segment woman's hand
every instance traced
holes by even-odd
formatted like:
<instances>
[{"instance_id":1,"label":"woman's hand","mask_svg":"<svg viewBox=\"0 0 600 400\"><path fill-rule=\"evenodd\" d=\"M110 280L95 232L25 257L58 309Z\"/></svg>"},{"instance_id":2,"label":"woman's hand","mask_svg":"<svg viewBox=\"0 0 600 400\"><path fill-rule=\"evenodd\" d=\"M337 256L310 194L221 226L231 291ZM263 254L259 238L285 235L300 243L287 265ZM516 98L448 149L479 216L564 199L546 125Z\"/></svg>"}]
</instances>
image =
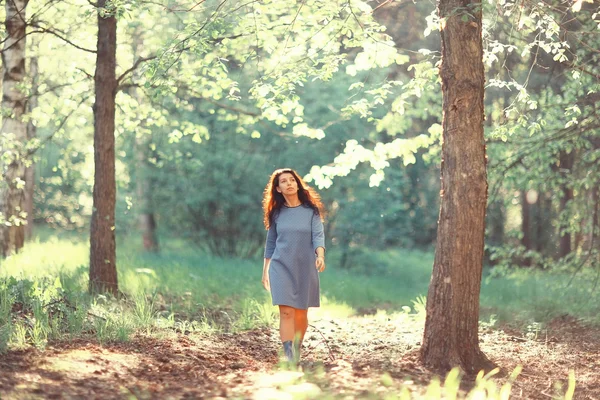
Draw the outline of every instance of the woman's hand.
<instances>
[{"instance_id":1,"label":"woman's hand","mask_svg":"<svg viewBox=\"0 0 600 400\"><path fill-rule=\"evenodd\" d=\"M263 273L262 280L263 287L268 291L270 292L270 282L268 272L267 273Z\"/></svg>"},{"instance_id":2,"label":"woman's hand","mask_svg":"<svg viewBox=\"0 0 600 400\"><path fill-rule=\"evenodd\" d=\"M318 256L316 259L316 264L315 262L316 268L319 272L323 272L324 271L326 267L325 262L325 258L322 256Z\"/></svg>"}]
</instances>

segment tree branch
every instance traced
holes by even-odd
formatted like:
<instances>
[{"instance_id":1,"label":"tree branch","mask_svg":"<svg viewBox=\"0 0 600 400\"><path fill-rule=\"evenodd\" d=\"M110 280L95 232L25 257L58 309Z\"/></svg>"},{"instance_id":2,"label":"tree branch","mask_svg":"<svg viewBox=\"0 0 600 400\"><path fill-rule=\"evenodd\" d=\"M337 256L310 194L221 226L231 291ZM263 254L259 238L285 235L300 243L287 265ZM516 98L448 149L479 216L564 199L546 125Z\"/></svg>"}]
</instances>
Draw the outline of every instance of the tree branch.
<instances>
[{"instance_id":1,"label":"tree branch","mask_svg":"<svg viewBox=\"0 0 600 400\"><path fill-rule=\"evenodd\" d=\"M117 79L117 85L119 85L122 80L126 77L126 75L134 71L141 63L152 60L157 58L156 54L155 56L145 57L141 57L137 59L133 66L128 69L120 75Z\"/></svg>"},{"instance_id":2,"label":"tree branch","mask_svg":"<svg viewBox=\"0 0 600 400\"><path fill-rule=\"evenodd\" d=\"M86 95L88 96L83 97L76 107L71 110L63 119L55 131L41 140L39 145L32 149L28 150L25 156L29 157L32 155L44 145L50 141L62 128L66 123L67 121L78 109L91 95Z\"/></svg>"},{"instance_id":3,"label":"tree branch","mask_svg":"<svg viewBox=\"0 0 600 400\"><path fill-rule=\"evenodd\" d=\"M67 121L73 114L90 96L90 95L83 97L77 106L66 115L57 128L54 132L47 136L42 140L40 141L39 145L35 147L28 150L27 151L24 158L28 158L30 157L47 143L60 131ZM0 180L6 180L6 173L2 173Z\"/></svg>"},{"instance_id":4,"label":"tree branch","mask_svg":"<svg viewBox=\"0 0 600 400\"><path fill-rule=\"evenodd\" d=\"M94 80L94 76L89 73L83 69L78 67L75 69L78 70L81 72L90 79Z\"/></svg>"},{"instance_id":5,"label":"tree branch","mask_svg":"<svg viewBox=\"0 0 600 400\"><path fill-rule=\"evenodd\" d=\"M44 28L35 23L35 24L30 25L38 29L37 31L32 31L29 33L47 33L51 34L55 36L74 47L80 50L91 53L95 54L98 52L95 50L93 50L82 47L74 43L68 39L62 36L52 29Z\"/></svg>"}]
</instances>

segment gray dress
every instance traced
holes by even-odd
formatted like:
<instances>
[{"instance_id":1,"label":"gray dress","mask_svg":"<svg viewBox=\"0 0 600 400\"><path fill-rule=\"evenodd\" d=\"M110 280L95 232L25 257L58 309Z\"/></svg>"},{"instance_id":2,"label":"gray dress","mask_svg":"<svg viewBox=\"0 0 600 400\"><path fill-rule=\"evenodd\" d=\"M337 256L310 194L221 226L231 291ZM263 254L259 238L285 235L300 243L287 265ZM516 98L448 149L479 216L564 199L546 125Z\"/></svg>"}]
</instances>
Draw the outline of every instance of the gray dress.
<instances>
[{"instance_id":1,"label":"gray dress","mask_svg":"<svg viewBox=\"0 0 600 400\"><path fill-rule=\"evenodd\" d=\"M324 233L322 221L309 206L300 205L296 207L282 207L279 213L275 217L267 234L264 257L270 260L269 275L273 305L285 305L300 309L320 306L319 287L319 274L315 266L316 257L315 252L318 247L324 247Z\"/></svg>"}]
</instances>

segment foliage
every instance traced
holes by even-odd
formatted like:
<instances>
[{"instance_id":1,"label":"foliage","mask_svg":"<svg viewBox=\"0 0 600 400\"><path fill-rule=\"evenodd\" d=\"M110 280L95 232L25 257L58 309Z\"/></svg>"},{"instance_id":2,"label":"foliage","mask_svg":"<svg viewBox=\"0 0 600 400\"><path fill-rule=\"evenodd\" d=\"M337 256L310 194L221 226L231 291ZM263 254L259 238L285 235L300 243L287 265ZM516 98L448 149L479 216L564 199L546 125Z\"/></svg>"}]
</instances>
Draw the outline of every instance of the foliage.
<instances>
[{"instance_id":1,"label":"foliage","mask_svg":"<svg viewBox=\"0 0 600 400\"><path fill-rule=\"evenodd\" d=\"M596 153L599 132L597 122L597 54L589 44L598 42L597 25L593 7L585 7L575 13L568 7L530 3L504 2L502 15L489 8L485 36L488 46L485 58L489 67L488 107L493 124L487 128L491 200L505 216L507 237L490 248L496 261L502 263L552 266L562 270L567 263L576 271L580 265L594 269L598 259L593 254L593 243L598 229L596 188L599 182ZM564 236L573 253L567 254L556 245ZM512 251L520 240L525 248L517 254ZM518 26L519 35L512 35L509 30ZM527 210L532 216L523 216ZM563 22L571 17L571 23Z\"/></svg>"},{"instance_id":2,"label":"foliage","mask_svg":"<svg viewBox=\"0 0 600 400\"><path fill-rule=\"evenodd\" d=\"M517 366L511 373L505 383L500 384L493 378L500 372L498 368L486 374L482 371L477 375L472 388L467 391L461 387L462 375L458 368L451 370L442 381L436 377L427 385L423 393L415 393L406 386L396 384L389 374L383 374L380 379L382 388L373 388L362 393L361 397L368 399L382 398L403 400L416 399L434 400L447 399L456 399L508 400L511 396L514 383L522 370L522 366ZM273 380L278 382L277 388L260 394L270 399L281 398L306 399L316 397L326 399L334 399L339 398L334 391L320 389L326 379L325 371L320 369L313 373L309 374L293 371L287 371L283 368L276 375ZM566 390L556 390L556 395L552 398L568 400L572 400L576 384L574 371L570 371Z\"/></svg>"},{"instance_id":3,"label":"foliage","mask_svg":"<svg viewBox=\"0 0 600 400\"><path fill-rule=\"evenodd\" d=\"M134 184L149 175L155 186L151 197L162 234L178 234L219 255L251 256L260 253L261 236L259 198L270 170L283 165L293 166L320 188L330 210L330 245L340 246L353 266L354 249L369 245L381 249L397 246L427 246L434 241L437 212L437 182L441 112L437 66L439 61L438 21L431 3L399 6L358 1L312 2L215 3L170 2L164 9L150 3L113 3L119 22L118 76L123 76L117 97L117 174L118 180L117 231L133 233L142 207ZM597 169L597 53L593 51L599 15L592 5L579 2L580 9L529 2L506 1L499 4L484 2L484 36L488 83L486 98L490 193L490 205L498 212L489 223L490 243L512 247L524 238L518 212L524 207L516 192L537 193L538 201L531 206L536 215L532 243L524 245L529 255L548 260L560 258L555 245L561 236L570 235L574 257L561 262L593 268L598 259L592 250L598 228L596 215L598 178ZM5 142L2 148L20 147L32 150L36 168L36 221L72 229L84 227L91 212L92 157L91 136L92 79L95 9L86 2L77 7L53 1L46 7L30 3L30 15L35 15L28 52L42 60L39 74L38 107L27 116L38 127L38 137L25 145ZM139 138L148 138L147 167L136 164L136 143ZM232 177L244 195L227 196L216 183ZM508 253L489 247L497 262ZM503 260L521 265L523 259L515 257ZM30 80L23 89L32 91ZM574 193L565 203L567 191Z\"/></svg>"}]
</instances>

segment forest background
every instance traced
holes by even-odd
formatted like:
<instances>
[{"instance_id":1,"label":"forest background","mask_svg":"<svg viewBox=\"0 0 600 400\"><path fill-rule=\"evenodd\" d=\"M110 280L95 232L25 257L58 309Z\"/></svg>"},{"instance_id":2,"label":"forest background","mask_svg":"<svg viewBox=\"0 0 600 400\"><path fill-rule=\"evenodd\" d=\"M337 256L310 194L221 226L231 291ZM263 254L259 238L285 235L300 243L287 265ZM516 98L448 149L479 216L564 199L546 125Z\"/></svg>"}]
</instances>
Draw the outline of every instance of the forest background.
<instances>
[{"instance_id":1,"label":"forest background","mask_svg":"<svg viewBox=\"0 0 600 400\"><path fill-rule=\"evenodd\" d=\"M254 324L273 323L259 286L261 258L265 237L261 208L262 192L272 171L284 165L296 169L319 191L325 203L329 275L323 275L323 294L332 307L343 307L349 315L422 308L431 270L440 204L442 96L438 70L441 51L436 3L425 1L184 2L109 1L100 9L117 20L114 148L116 260L120 291L156 308L174 320L219 325L211 310L227 310L239 324L247 316ZM481 298L482 319L516 324L524 333L538 332L543 324L567 315L590 324L598 324L600 264L598 241L600 188L599 78L600 18L598 2L483 1L483 58L486 70L485 133L489 192L486 225L484 274ZM94 183L108 176L93 163L103 145L92 109L98 102L98 82L94 85L94 69L101 65L96 5L84 1L27 3L26 73L19 86L25 100L26 141L3 128L1 143L3 194L16 184L23 195L22 208L2 210L4 229L22 228L24 241L4 239L1 269L7 305L20 296L22 305L41 293L60 298L68 292L79 311L92 309L97 300L73 293L88 289L89 244L104 240L93 236ZM14 320L9 309L0 319L0 348L45 343L66 328L51 327L51 319ZM112 339L136 330L105 318ZM7 178L18 159L25 170L25 181L16 183ZM14 110L3 100L2 115L6 120ZM80 333L88 322L81 314ZM460 11L467 20L474 9ZM0 38L8 44L8 27ZM3 50L3 67L10 62Z\"/></svg>"}]
</instances>

